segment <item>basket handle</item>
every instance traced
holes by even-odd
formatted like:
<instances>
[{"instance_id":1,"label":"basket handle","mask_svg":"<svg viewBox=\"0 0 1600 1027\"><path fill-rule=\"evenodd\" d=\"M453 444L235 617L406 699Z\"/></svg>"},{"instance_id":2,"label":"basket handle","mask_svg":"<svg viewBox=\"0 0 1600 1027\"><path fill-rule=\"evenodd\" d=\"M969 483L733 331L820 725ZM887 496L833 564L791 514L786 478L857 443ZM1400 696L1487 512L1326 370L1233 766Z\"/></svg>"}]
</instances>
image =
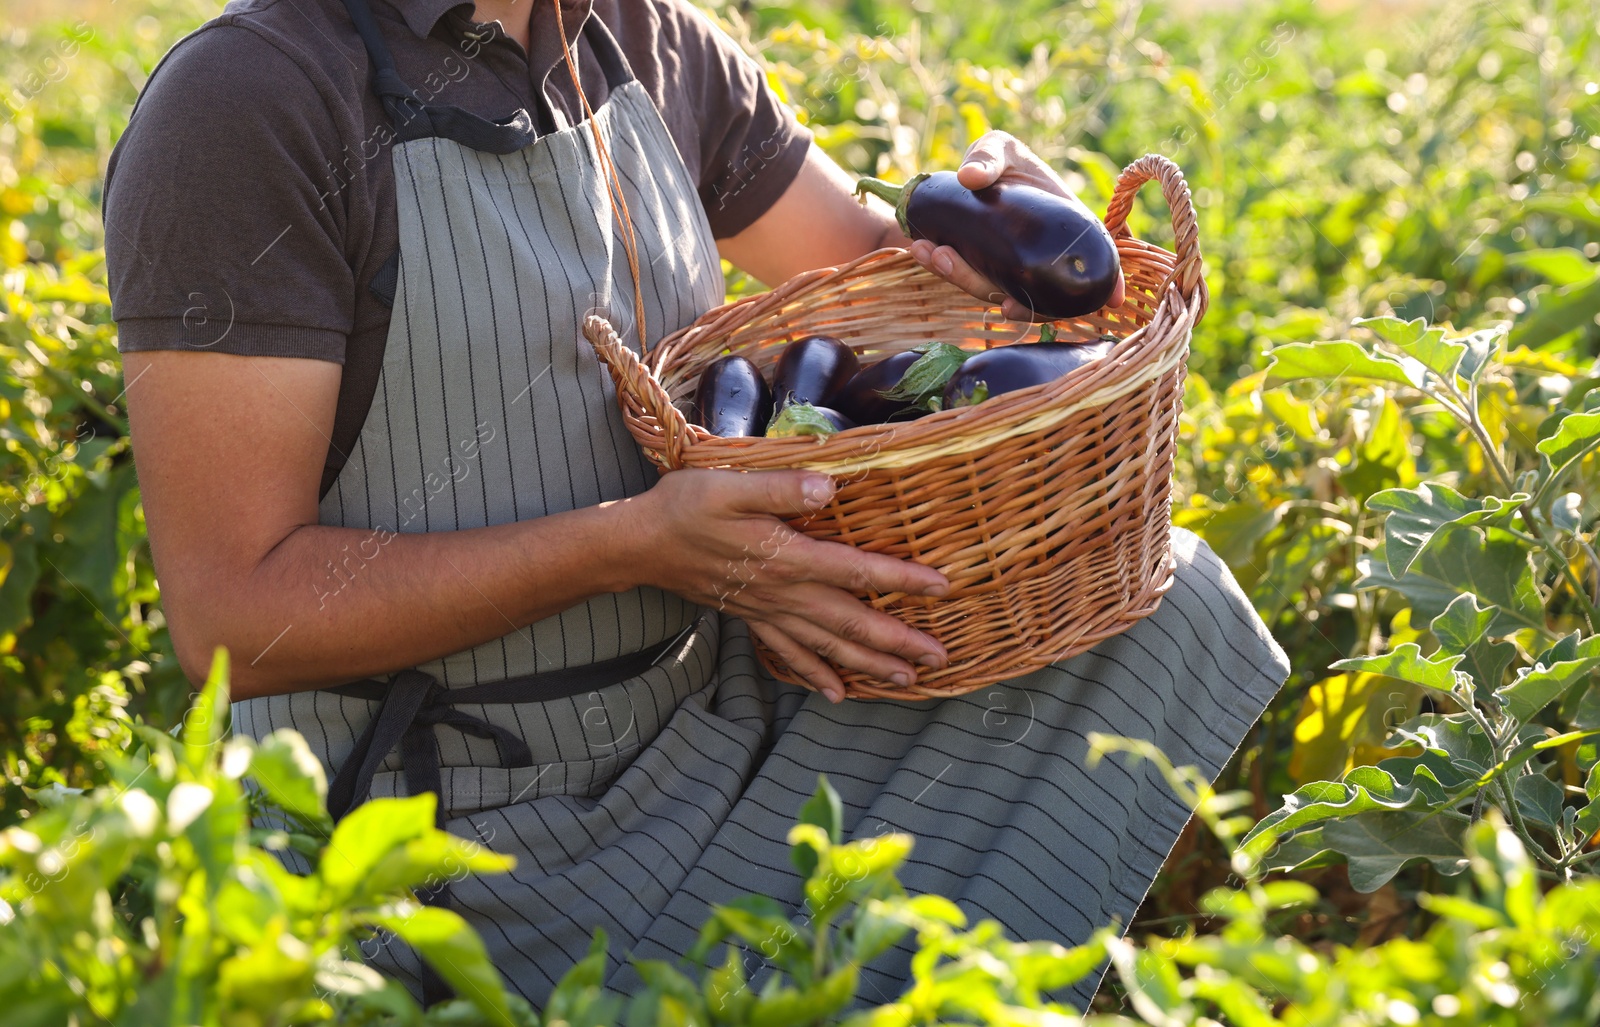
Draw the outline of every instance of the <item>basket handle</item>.
<instances>
[{"instance_id":1,"label":"basket handle","mask_svg":"<svg viewBox=\"0 0 1600 1027\"><path fill-rule=\"evenodd\" d=\"M1104 219L1105 226L1115 238L1131 238L1126 222L1135 195L1141 186L1153 179L1159 179L1174 227L1176 264L1173 275L1183 294L1189 296L1201 282L1202 260L1198 240L1197 222L1190 191L1180 168L1165 156L1149 154L1128 165L1119 176Z\"/></svg>"},{"instance_id":2,"label":"basket handle","mask_svg":"<svg viewBox=\"0 0 1600 1027\"><path fill-rule=\"evenodd\" d=\"M663 466L670 471L682 467L683 447L688 435L687 420L674 404L652 372L631 349L621 341L612 325L600 315L590 314L585 318L582 331L600 359L607 367L619 392L627 400L655 419L661 427L664 450L661 456Z\"/></svg>"}]
</instances>

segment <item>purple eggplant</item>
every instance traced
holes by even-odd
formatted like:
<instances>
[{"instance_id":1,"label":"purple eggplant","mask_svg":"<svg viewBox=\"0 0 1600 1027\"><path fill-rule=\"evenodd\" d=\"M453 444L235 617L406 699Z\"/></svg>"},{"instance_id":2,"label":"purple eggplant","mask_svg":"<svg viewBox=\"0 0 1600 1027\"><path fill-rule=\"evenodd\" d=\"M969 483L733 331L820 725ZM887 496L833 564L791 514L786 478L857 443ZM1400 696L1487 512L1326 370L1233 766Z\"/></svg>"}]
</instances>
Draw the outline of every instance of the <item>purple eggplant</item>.
<instances>
[{"instance_id":1,"label":"purple eggplant","mask_svg":"<svg viewBox=\"0 0 1600 1027\"><path fill-rule=\"evenodd\" d=\"M742 356L728 356L713 362L701 375L692 414L693 421L720 437L761 436L771 416L773 404L771 391L756 365Z\"/></svg>"},{"instance_id":2,"label":"purple eggplant","mask_svg":"<svg viewBox=\"0 0 1600 1027\"><path fill-rule=\"evenodd\" d=\"M802 436L825 436L858 426L855 422L835 409L804 403L792 403L778 412L766 429L766 437L783 438Z\"/></svg>"},{"instance_id":3,"label":"purple eggplant","mask_svg":"<svg viewBox=\"0 0 1600 1027\"><path fill-rule=\"evenodd\" d=\"M943 396L944 409L974 405L994 396L1049 382L1108 354L1113 346L1110 341L1102 340L1091 343L1070 343L1048 342L1012 345L984 351L969 358L947 384Z\"/></svg>"},{"instance_id":4,"label":"purple eggplant","mask_svg":"<svg viewBox=\"0 0 1600 1027\"><path fill-rule=\"evenodd\" d=\"M776 410L780 411L793 402L832 407L834 397L860 369L859 359L851 349L837 338L814 334L800 339L786 346L776 364L772 384Z\"/></svg>"},{"instance_id":5,"label":"purple eggplant","mask_svg":"<svg viewBox=\"0 0 1600 1027\"><path fill-rule=\"evenodd\" d=\"M974 192L961 184L953 171L914 175L903 187L870 177L859 180L857 193L869 192L894 204L901 227L908 237L951 247L971 266L1021 304L1047 319L1076 318L1103 308L1112 296L1120 277L1120 262L1115 244L1102 222L1079 201L1023 183L1003 180Z\"/></svg>"},{"instance_id":6,"label":"purple eggplant","mask_svg":"<svg viewBox=\"0 0 1600 1027\"><path fill-rule=\"evenodd\" d=\"M838 411L860 424L882 423L912 419L927 412L917 409L913 401L888 399L886 394L899 383L906 370L920 358L920 354L908 350L885 358L865 368L851 378L833 398Z\"/></svg>"}]
</instances>

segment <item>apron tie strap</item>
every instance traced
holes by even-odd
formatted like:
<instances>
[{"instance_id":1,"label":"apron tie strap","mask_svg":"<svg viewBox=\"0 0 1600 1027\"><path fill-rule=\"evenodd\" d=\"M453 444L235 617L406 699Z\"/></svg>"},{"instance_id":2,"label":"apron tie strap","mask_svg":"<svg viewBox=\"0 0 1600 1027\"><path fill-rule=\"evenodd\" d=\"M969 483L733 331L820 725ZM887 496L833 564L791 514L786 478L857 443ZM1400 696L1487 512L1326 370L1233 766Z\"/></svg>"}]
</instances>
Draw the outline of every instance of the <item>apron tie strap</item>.
<instances>
[{"instance_id":1,"label":"apron tie strap","mask_svg":"<svg viewBox=\"0 0 1600 1027\"><path fill-rule=\"evenodd\" d=\"M677 636L646 650L585 666L560 669L504 681L452 689L444 687L430 674L413 668L400 671L387 682L365 680L325 689L334 693L383 702L376 716L370 720L330 783L327 802L330 815L338 822L367 797L379 765L399 745L402 770L408 796L432 791L437 797L435 825L443 831L446 818L436 726L445 725L465 734L494 740L508 767L533 767L533 754L524 739L508 729L454 708L457 704L500 704L548 701L592 691L642 674L708 621L704 614ZM421 968L424 1007L430 1007L451 997L451 989L425 959ZM414 890L423 904L449 908L452 904L451 882L447 879Z\"/></svg>"},{"instance_id":2,"label":"apron tie strap","mask_svg":"<svg viewBox=\"0 0 1600 1027\"><path fill-rule=\"evenodd\" d=\"M365 680L325 689L336 694L383 702L376 716L369 721L331 781L326 805L336 822L368 797L377 770L389 753L399 746L407 794L441 793L442 777L435 728L443 724L467 735L494 740L507 767L531 767L535 761L526 741L511 730L456 708L461 705L486 705L543 702L593 691L641 675L709 621L705 613L677 636L639 652L583 666L557 669L499 682L455 688L444 687L432 675L414 668L399 671L388 682ZM447 812L441 794L435 822L443 830Z\"/></svg>"}]
</instances>

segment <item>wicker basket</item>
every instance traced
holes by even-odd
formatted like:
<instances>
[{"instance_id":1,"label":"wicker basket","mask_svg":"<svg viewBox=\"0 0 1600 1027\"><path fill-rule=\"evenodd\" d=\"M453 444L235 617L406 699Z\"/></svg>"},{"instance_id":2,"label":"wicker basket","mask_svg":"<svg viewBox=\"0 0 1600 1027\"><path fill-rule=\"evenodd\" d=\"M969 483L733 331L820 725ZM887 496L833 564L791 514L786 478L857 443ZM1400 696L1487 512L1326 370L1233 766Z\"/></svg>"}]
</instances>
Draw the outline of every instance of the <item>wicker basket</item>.
<instances>
[{"instance_id":1,"label":"wicker basket","mask_svg":"<svg viewBox=\"0 0 1600 1027\"><path fill-rule=\"evenodd\" d=\"M826 438L720 438L685 419L701 370L727 352L743 354L767 371L787 342L815 333L837 336L859 352L863 365L934 339L977 349L1037 339L1037 328L1001 319L992 307L922 270L903 249L879 250L838 268L807 272L773 290L718 307L658 344L643 363L598 316L589 318L584 331L615 380L627 427L659 468L816 469L835 476L839 486L829 507L795 526L805 534L925 563L947 575L953 589L938 600L895 593L862 597L944 643L951 661L906 689L839 668L848 696L914 699L962 694L1077 654L1153 612L1171 583L1170 484L1190 331L1207 307L1194 213L1181 170L1154 154L1131 164L1119 178L1105 220L1119 248L1127 289L1124 306L1056 324L1062 341L1113 334L1122 339L1109 355L1051 383L903 423L861 426ZM1159 179L1174 223L1176 254L1130 237L1125 223L1135 192L1150 179ZM761 658L779 678L805 684L765 648Z\"/></svg>"}]
</instances>

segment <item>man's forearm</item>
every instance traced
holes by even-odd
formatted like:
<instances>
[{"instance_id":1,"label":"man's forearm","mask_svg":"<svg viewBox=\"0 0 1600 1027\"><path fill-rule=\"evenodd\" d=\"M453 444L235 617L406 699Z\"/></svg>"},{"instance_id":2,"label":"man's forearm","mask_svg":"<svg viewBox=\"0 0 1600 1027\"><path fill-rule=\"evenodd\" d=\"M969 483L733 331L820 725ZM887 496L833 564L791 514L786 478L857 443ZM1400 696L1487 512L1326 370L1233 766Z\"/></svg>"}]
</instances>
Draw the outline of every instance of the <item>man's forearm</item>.
<instances>
[{"instance_id":1,"label":"man's forearm","mask_svg":"<svg viewBox=\"0 0 1600 1027\"><path fill-rule=\"evenodd\" d=\"M401 533L310 525L295 530L260 561L255 570L205 604L174 605L186 614L173 625L174 637L184 639L183 663L192 676L203 672L216 645L231 650L235 698L284 693L335 684L409 667L511 633L602 593L625 590L636 585L637 563L618 542L620 504L613 503L511 524L457 532Z\"/></svg>"}]
</instances>

